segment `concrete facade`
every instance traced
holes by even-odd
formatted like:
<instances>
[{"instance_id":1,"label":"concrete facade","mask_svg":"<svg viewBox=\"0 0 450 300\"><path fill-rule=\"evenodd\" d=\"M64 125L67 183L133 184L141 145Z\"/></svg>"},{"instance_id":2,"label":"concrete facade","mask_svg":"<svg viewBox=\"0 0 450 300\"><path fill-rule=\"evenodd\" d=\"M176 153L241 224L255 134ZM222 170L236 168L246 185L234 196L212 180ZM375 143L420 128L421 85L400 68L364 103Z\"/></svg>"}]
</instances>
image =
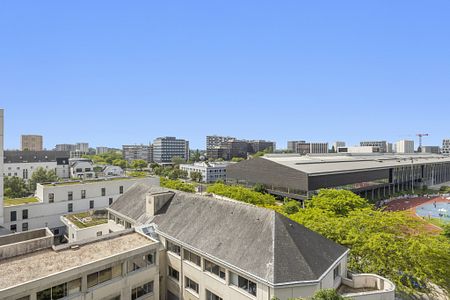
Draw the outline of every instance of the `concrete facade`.
<instances>
[{"instance_id":1,"label":"concrete facade","mask_svg":"<svg viewBox=\"0 0 450 300\"><path fill-rule=\"evenodd\" d=\"M444 139L442 143L442 154L450 154L450 139Z\"/></svg>"},{"instance_id":2,"label":"concrete facade","mask_svg":"<svg viewBox=\"0 0 450 300\"><path fill-rule=\"evenodd\" d=\"M308 142L306 143L297 143L296 146L296 150L295 152L300 154L301 155L320 153L328 153L328 143L316 142Z\"/></svg>"},{"instance_id":3,"label":"concrete facade","mask_svg":"<svg viewBox=\"0 0 450 300\"><path fill-rule=\"evenodd\" d=\"M160 137L155 139L153 143L153 161L159 164L171 164L174 157L178 157L186 161L189 159L189 141L182 139L178 139L174 137Z\"/></svg>"},{"instance_id":4,"label":"concrete facade","mask_svg":"<svg viewBox=\"0 0 450 300\"><path fill-rule=\"evenodd\" d=\"M215 135L211 136L206 136L206 150L214 148L219 147L224 143L234 140L236 140L236 138L235 137L225 136L219 136Z\"/></svg>"},{"instance_id":5,"label":"concrete facade","mask_svg":"<svg viewBox=\"0 0 450 300\"><path fill-rule=\"evenodd\" d=\"M42 151L43 149L43 137L40 135L22 135L21 138L21 149L22 151L26 150L27 151Z\"/></svg>"},{"instance_id":6,"label":"concrete facade","mask_svg":"<svg viewBox=\"0 0 450 300\"><path fill-rule=\"evenodd\" d=\"M153 146L151 145L123 145L122 148L123 156L126 161L130 163L134 160L143 160L149 163L153 162Z\"/></svg>"},{"instance_id":7,"label":"concrete facade","mask_svg":"<svg viewBox=\"0 0 450 300\"><path fill-rule=\"evenodd\" d=\"M405 154L410 153L414 153L414 141L412 140L401 140L396 143L396 153L401 153Z\"/></svg>"},{"instance_id":8,"label":"concrete facade","mask_svg":"<svg viewBox=\"0 0 450 300\"><path fill-rule=\"evenodd\" d=\"M361 143L360 141L360 146L364 147L365 146L378 147L379 149L380 150L376 152L385 153L391 153L392 151L392 144L391 144L386 141L362 141Z\"/></svg>"}]
</instances>

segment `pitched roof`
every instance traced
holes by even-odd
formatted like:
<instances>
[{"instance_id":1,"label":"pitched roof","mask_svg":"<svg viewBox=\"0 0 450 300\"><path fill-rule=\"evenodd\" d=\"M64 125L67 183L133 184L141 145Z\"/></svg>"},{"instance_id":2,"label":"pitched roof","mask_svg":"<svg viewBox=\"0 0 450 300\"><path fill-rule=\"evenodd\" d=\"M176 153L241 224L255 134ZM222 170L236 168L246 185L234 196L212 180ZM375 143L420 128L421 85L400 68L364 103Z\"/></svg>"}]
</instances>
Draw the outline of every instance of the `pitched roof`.
<instances>
[{"instance_id":1,"label":"pitched roof","mask_svg":"<svg viewBox=\"0 0 450 300\"><path fill-rule=\"evenodd\" d=\"M145 214L145 193L157 193L170 190L157 187L152 187L145 184L138 184L130 189L111 206L112 209L135 220L139 220L138 224L153 223L160 234L190 247L194 250L239 269L272 284L277 284L317 280L346 252L346 248L316 233L280 214L272 210L262 208L236 201L222 200L173 190L174 196L153 218Z\"/></svg>"},{"instance_id":2,"label":"pitched roof","mask_svg":"<svg viewBox=\"0 0 450 300\"><path fill-rule=\"evenodd\" d=\"M70 155L68 151L52 151L54 150L46 151L47 150L41 151L30 151L8 150L4 150L4 163L22 163L45 162L55 162L57 159L62 158L68 159Z\"/></svg>"}]
</instances>

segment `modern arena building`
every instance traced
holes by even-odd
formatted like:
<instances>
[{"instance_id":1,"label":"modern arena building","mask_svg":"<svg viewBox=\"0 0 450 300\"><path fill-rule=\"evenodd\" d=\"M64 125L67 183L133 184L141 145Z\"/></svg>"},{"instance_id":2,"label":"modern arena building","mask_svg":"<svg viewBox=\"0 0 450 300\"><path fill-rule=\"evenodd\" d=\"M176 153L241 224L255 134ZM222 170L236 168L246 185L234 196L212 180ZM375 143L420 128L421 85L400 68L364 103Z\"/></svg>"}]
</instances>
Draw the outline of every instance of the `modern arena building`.
<instances>
[{"instance_id":1,"label":"modern arena building","mask_svg":"<svg viewBox=\"0 0 450 300\"><path fill-rule=\"evenodd\" d=\"M426 186L430 186L450 181L450 157L436 154L366 154L335 153L331 154L311 154L303 156L295 154L271 154L230 165L227 169L227 183L251 186L262 184L272 194L302 200L308 198L320 189L325 188L347 189L370 200L384 199L399 192L412 190Z\"/></svg>"}]
</instances>

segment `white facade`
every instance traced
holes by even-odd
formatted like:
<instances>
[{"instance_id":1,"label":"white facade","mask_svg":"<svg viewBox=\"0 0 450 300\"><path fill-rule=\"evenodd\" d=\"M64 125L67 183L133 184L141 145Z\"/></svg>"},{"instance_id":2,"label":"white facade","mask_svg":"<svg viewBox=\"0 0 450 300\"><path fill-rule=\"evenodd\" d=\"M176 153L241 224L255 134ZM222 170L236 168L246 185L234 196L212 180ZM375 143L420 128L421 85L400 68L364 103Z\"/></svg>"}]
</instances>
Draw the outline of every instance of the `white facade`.
<instances>
[{"instance_id":1,"label":"white facade","mask_svg":"<svg viewBox=\"0 0 450 300\"><path fill-rule=\"evenodd\" d=\"M75 148L76 151L88 153L89 151L89 143L79 142L81 143L76 143Z\"/></svg>"},{"instance_id":2,"label":"white facade","mask_svg":"<svg viewBox=\"0 0 450 300\"><path fill-rule=\"evenodd\" d=\"M399 153L414 153L414 141L410 140L401 140L396 143L396 152Z\"/></svg>"},{"instance_id":3,"label":"white facade","mask_svg":"<svg viewBox=\"0 0 450 300\"><path fill-rule=\"evenodd\" d=\"M78 178L82 179L93 178L95 177L94 166L91 160L89 159L80 158L74 159L76 158L72 158L68 161L70 161L70 177L73 178Z\"/></svg>"},{"instance_id":4,"label":"white facade","mask_svg":"<svg viewBox=\"0 0 450 300\"><path fill-rule=\"evenodd\" d=\"M45 185L37 184L36 196L39 202L4 207L3 215L4 219L4 227L10 230L19 232L38 228L47 227L54 231L56 236L63 234L65 226L60 217L69 213L74 213L86 211L92 209L101 209L107 207L129 188L134 184L138 182L147 180L156 185L160 184L158 178L150 177L151 178L140 179L130 178L106 180L97 180L82 182L72 182L49 184ZM15 220L11 218L15 216Z\"/></svg>"},{"instance_id":5,"label":"white facade","mask_svg":"<svg viewBox=\"0 0 450 300\"><path fill-rule=\"evenodd\" d=\"M4 138L3 140L4 130L4 110L0 108L0 225L4 224L3 223L3 198L4 194L3 187L3 163L4 161L3 154Z\"/></svg>"},{"instance_id":6,"label":"white facade","mask_svg":"<svg viewBox=\"0 0 450 300\"><path fill-rule=\"evenodd\" d=\"M29 180L32 176L32 175L38 168L42 168L48 171L52 170L60 178L69 178L70 175L68 162L65 164L58 165L56 161L50 161L48 162L40 162L18 163L5 163L4 166L3 172L2 172L4 176L13 176L21 178L25 180Z\"/></svg>"},{"instance_id":7,"label":"white facade","mask_svg":"<svg viewBox=\"0 0 450 300\"><path fill-rule=\"evenodd\" d=\"M337 152L340 153L376 153L380 151L381 150L377 147L371 146L355 146L351 147L341 147L337 148Z\"/></svg>"},{"instance_id":8,"label":"white facade","mask_svg":"<svg viewBox=\"0 0 450 300\"><path fill-rule=\"evenodd\" d=\"M346 143L343 141L335 141L337 142L333 142L335 143L333 144L335 152L338 152L338 149L342 147L346 147Z\"/></svg>"},{"instance_id":9,"label":"white facade","mask_svg":"<svg viewBox=\"0 0 450 300\"><path fill-rule=\"evenodd\" d=\"M181 164L179 169L186 171L190 178L191 172L199 172L202 176L202 182L207 183L211 183L215 182L219 180L224 181L226 180L226 168L228 164L222 163L215 163L199 162L201 163L187 164Z\"/></svg>"},{"instance_id":10,"label":"white facade","mask_svg":"<svg viewBox=\"0 0 450 300\"><path fill-rule=\"evenodd\" d=\"M108 153L110 149L107 147L96 147L96 153L97 155L101 154Z\"/></svg>"},{"instance_id":11,"label":"white facade","mask_svg":"<svg viewBox=\"0 0 450 300\"><path fill-rule=\"evenodd\" d=\"M121 167L117 166L110 165L106 166L105 167L102 171L102 172L104 175L105 176L123 176L125 175L124 171Z\"/></svg>"}]
</instances>

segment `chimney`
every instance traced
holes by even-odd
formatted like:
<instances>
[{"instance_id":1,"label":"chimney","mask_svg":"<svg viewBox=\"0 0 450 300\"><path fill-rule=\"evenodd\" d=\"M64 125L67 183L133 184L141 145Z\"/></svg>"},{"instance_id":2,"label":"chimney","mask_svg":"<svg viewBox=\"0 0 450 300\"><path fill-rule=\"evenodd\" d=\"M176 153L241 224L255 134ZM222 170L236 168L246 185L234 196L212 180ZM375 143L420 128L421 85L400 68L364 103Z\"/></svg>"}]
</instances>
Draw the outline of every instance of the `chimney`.
<instances>
[{"instance_id":1,"label":"chimney","mask_svg":"<svg viewBox=\"0 0 450 300\"><path fill-rule=\"evenodd\" d=\"M146 194L146 212L147 214L152 216L157 215L159 210L167 203L171 200L175 193L170 191L165 192L151 193Z\"/></svg>"}]
</instances>

